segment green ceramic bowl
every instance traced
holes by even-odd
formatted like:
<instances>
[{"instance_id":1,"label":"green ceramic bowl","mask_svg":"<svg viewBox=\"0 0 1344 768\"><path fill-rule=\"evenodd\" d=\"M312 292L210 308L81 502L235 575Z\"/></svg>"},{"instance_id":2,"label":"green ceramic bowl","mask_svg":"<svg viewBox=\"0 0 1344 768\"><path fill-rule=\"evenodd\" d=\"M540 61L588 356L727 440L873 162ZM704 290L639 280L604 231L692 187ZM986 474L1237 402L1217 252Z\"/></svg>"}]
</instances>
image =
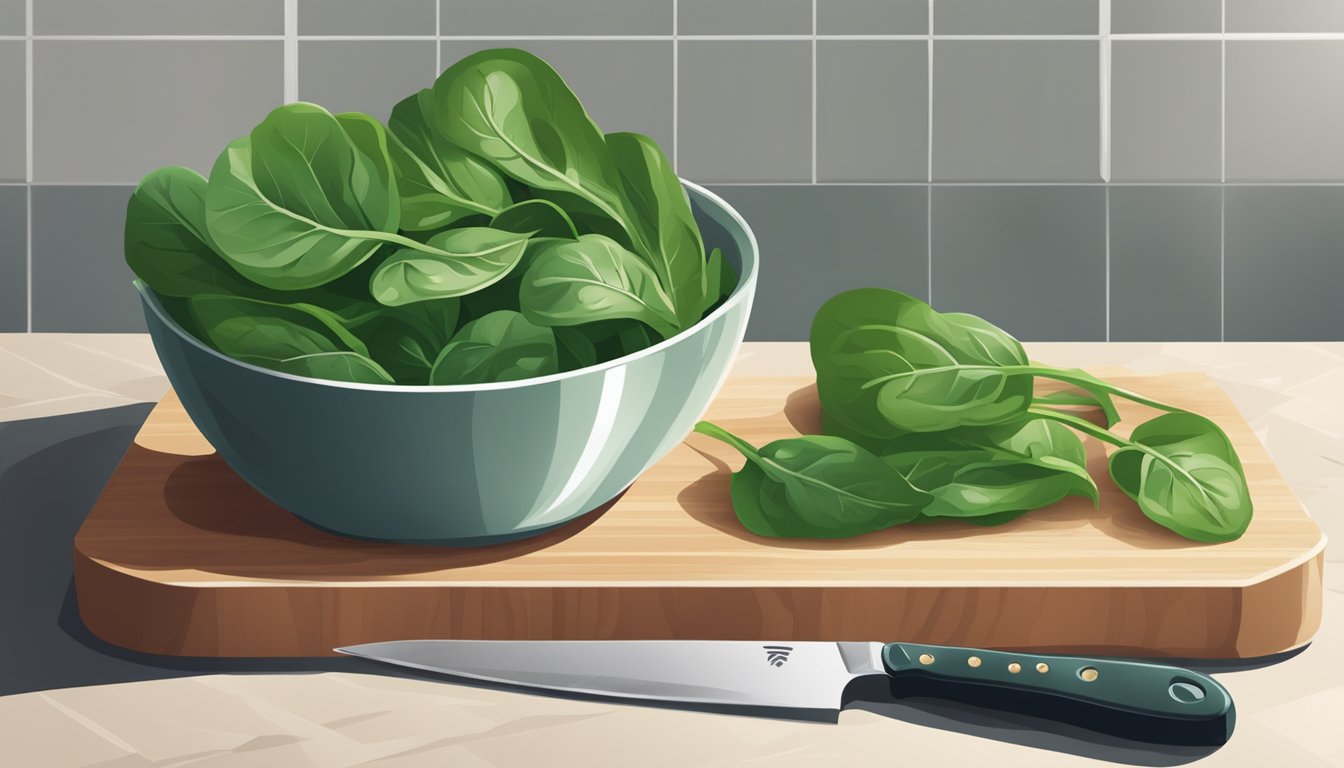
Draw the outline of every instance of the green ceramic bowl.
<instances>
[{"instance_id":1,"label":"green ceramic bowl","mask_svg":"<svg viewBox=\"0 0 1344 768\"><path fill-rule=\"evenodd\" d=\"M588 368L520 381L472 385L426 386L365 385L298 377L240 362L206 347L165 314L154 293L137 281L154 346L170 381L193 421L222 457L248 483L275 503L311 524L338 534L375 540L452 545L479 545L536 534L574 519L612 499L685 437L722 385L744 334L757 281L757 245L749 226L723 200L696 185L684 183L708 247L720 247L741 276L736 290L722 305L689 330L645 350Z\"/></svg>"}]
</instances>

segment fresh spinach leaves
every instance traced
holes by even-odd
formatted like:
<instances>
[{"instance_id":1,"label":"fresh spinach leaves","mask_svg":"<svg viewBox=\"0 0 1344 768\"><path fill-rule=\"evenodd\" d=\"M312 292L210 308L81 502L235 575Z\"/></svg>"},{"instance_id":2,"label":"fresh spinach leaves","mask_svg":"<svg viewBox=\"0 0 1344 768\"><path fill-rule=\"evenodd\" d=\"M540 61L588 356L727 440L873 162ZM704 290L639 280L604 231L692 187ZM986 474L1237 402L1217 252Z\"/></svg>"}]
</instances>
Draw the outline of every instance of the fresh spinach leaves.
<instances>
[{"instance_id":1,"label":"fresh spinach leaves","mask_svg":"<svg viewBox=\"0 0 1344 768\"><path fill-rule=\"evenodd\" d=\"M1115 446L1108 463L1113 481L1153 521L1191 540L1210 542L1233 540L1244 533L1253 515L1250 494L1239 459L1228 437L1210 420L1113 385L1084 372L1031 363L1015 338L979 317L939 312L912 296L873 287L843 293L826 302L814 318L810 341L825 434L778 441L759 449L703 421L696 430L732 445L749 460L732 481L731 497L736 514L748 529L764 535L813 537L857 535L887 525L945 518L995 526L1073 495L1099 500L1080 433ZM1113 398L1122 397L1165 412L1123 438L1108 430L1120 420ZM918 495L902 497L909 505L900 516L857 515L853 509L876 509L880 498L895 497L896 477ZM1037 377L1064 382L1074 389L1041 396L1033 394ZM1063 409L1079 406L1097 407L1107 426L1100 426ZM799 481L784 469L814 480L808 495L788 485ZM848 496L856 488L870 506L857 507Z\"/></svg>"},{"instance_id":2,"label":"fresh spinach leaves","mask_svg":"<svg viewBox=\"0 0 1344 768\"><path fill-rule=\"evenodd\" d=\"M1071 495L1098 496L1076 431L1117 447L1109 459L1112 478L1149 518L1189 539L1223 542L1240 536L1249 524L1253 511L1243 470L1228 437L1210 420L1113 385L1080 370L1056 368L1030 362L1020 344L1007 333L976 316L938 312L916 297L873 287L841 293L827 302L815 316L810 341L825 429L852 438L878 452L888 464L932 497L922 515L1000 521ZM1117 423L1116 396L1165 412L1121 438L1108 429ZM1059 408L1083 405L1099 407L1107 427L1102 427ZM1033 394L1038 377L1063 382L1075 389L1038 397Z\"/></svg>"},{"instance_id":3,"label":"fresh spinach leaves","mask_svg":"<svg viewBox=\"0 0 1344 768\"><path fill-rule=\"evenodd\" d=\"M284 105L224 149L207 179L186 168L166 167L146 175L127 205L125 260L184 328L227 355L294 374L354 382L415 385L501 381L582 368L637 351L690 328L732 291L738 277L717 249L709 257L680 181L656 142L634 133L603 134L556 72L541 59L518 49L496 49L470 55L447 69L433 84L396 104L385 127L367 114L335 114L308 102Z\"/></svg>"}]
</instances>

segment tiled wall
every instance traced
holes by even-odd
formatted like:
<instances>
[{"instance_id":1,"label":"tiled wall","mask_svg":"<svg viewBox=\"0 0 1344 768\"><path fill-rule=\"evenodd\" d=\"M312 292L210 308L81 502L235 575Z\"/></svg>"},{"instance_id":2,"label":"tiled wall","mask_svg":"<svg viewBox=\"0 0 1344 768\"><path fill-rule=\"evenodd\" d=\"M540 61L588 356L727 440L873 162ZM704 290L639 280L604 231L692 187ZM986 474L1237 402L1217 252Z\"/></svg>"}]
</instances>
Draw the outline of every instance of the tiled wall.
<instances>
[{"instance_id":1,"label":"tiled wall","mask_svg":"<svg viewBox=\"0 0 1344 768\"><path fill-rule=\"evenodd\" d=\"M144 327L121 255L121 220L130 188L150 168L174 162L207 171L216 152L278 104L297 98L385 117L394 102L470 51L503 44L529 48L558 67L605 130L641 130L664 144L684 177L710 185L746 214L763 244L762 278L750 338L801 339L819 302L843 288L876 283L931 298L938 307L980 313L1026 339L1199 340L1344 339L1344 0L0 0L0 331L136 330Z\"/></svg>"}]
</instances>

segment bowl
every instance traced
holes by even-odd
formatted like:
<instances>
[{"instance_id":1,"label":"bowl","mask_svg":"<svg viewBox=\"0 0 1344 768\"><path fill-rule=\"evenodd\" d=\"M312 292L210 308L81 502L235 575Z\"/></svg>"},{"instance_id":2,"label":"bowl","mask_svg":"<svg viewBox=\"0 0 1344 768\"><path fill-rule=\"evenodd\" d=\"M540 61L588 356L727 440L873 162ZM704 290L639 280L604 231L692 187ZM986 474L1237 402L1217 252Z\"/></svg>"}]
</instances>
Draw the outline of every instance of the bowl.
<instances>
[{"instance_id":1,"label":"bowl","mask_svg":"<svg viewBox=\"0 0 1344 768\"><path fill-rule=\"evenodd\" d=\"M155 350L186 412L225 462L262 495L310 524L337 534L371 540L461 546L481 545L538 534L597 509L615 497L684 438L723 384L745 331L757 281L757 245L748 224L720 198L696 185L683 181L708 249L717 246L741 275L737 287L722 304L693 327L645 350L583 369L518 381L469 385L413 386L359 384L299 377L241 362L208 348L167 315L152 290L136 280Z\"/></svg>"}]
</instances>

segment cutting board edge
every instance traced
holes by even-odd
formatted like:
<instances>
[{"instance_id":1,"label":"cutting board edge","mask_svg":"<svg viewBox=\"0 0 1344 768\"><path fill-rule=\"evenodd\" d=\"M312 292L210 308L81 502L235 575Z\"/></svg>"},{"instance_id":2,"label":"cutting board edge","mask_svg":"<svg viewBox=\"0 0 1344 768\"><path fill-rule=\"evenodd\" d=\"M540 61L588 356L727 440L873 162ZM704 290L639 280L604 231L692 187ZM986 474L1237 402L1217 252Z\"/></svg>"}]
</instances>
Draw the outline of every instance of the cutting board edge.
<instances>
[{"instance_id":1,"label":"cutting board edge","mask_svg":"<svg viewBox=\"0 0 1344 768\"><path fill-rule=\"evenodd\" d=\"M1038 589L996 586L908 589L805 587L700 587L665 589L635 585L572 588L507 585L512 610L503 627L473 626L462 605L479 606L495 597L493 588L459 585L430 588L389 585L349 587L254 585L205 590L140 579L77 553L74 564L78 611L88 630L108 643L135 651L168 656L245 657L328 656L335 647L385 640L436 637L471 639L704 639L779 641L882 639L1039 652L1214 659L1252 659L1279 655L1310 643L1320 626L1324 551L1298 567L1246 589L1222 588L1192 591L1177 587L1058 587ZM1182 620L1146 630L1158 634L1125 642L1116 642L1101 621L1079 621L1079 606L1111 620L1128 610L1144 616L1150 602ZM668 631L676 617L700 622L688 631ZM916 611L932 612L934 619L902 625ZM431 619L419 626L395 625L408 616ZM672 612L649 618L647 603ZM986 626L984 604L995 605L994 617ZM742 616L756 616L760 623L743 626ZM261 621L267 631L250 632L248 626ZM1128 631L1143 630L1122 620ZM998 624L1006 613L1009 628Z\"/></svg>"}]
</instances>

